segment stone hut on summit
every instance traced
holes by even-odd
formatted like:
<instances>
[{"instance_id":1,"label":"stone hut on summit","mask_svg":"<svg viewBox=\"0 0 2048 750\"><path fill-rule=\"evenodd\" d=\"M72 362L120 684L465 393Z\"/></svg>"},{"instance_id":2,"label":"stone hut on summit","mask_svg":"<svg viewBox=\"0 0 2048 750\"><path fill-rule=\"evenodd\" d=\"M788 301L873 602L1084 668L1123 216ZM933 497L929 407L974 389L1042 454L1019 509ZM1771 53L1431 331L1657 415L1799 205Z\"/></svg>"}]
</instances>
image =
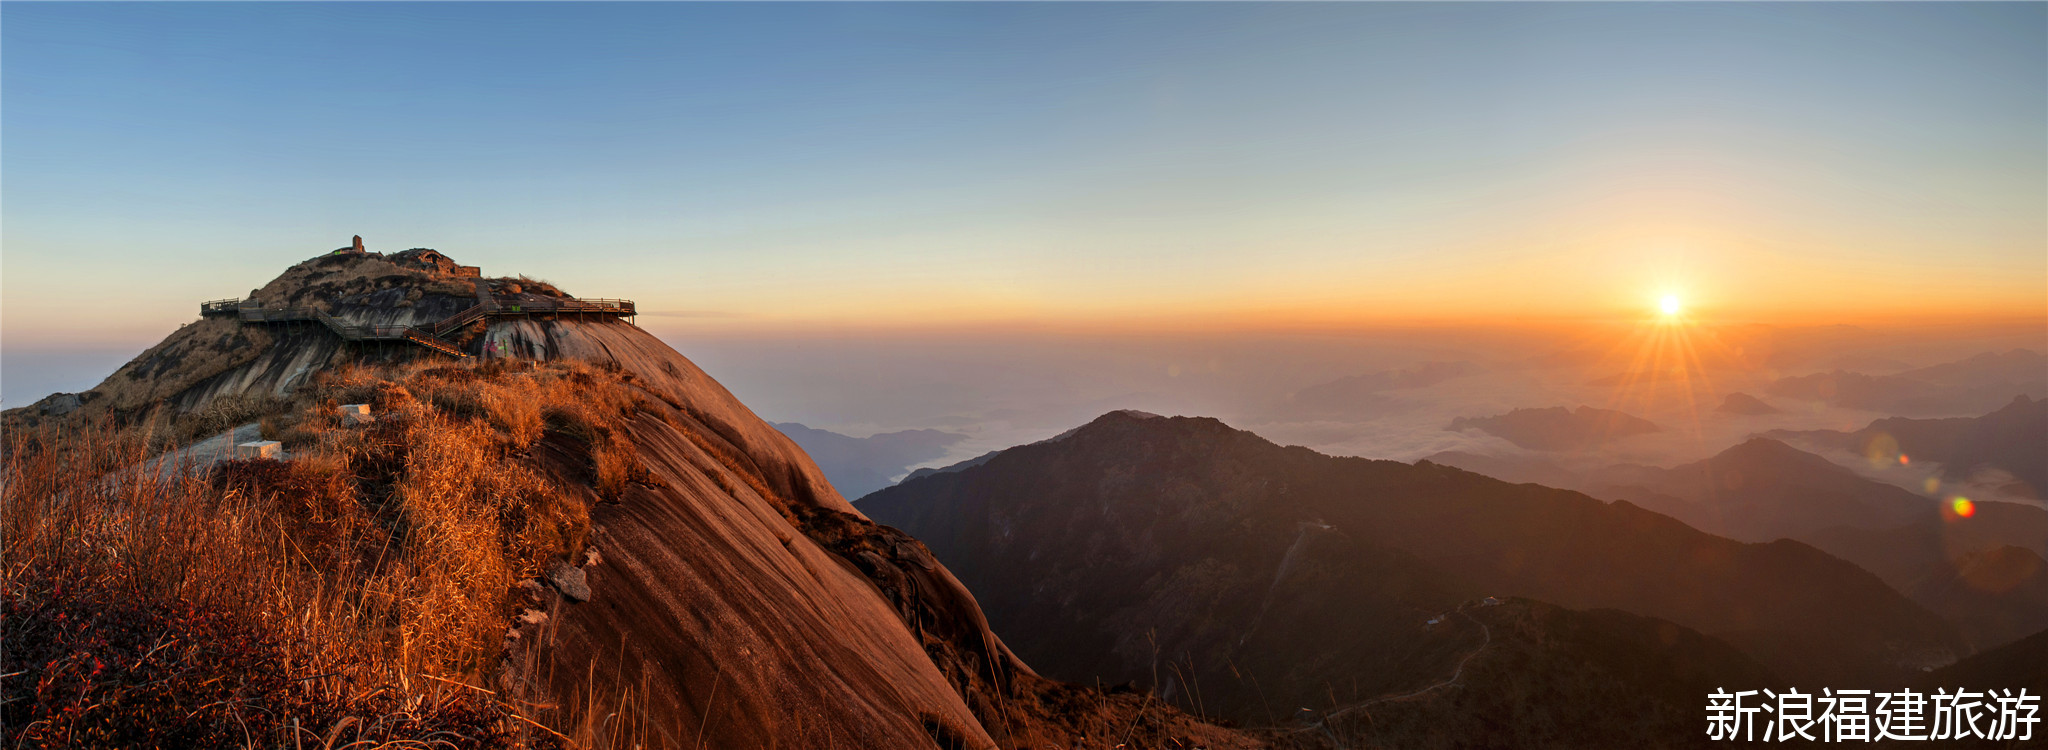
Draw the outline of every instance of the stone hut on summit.
<instances>
[{"instance_id":1,"label":"stone hut on summit","mask_svg":"<svg viewBox=\"0 0 2048 750\"><path fill-rule=\"evenodd\" d=\"M351 245L294 265L282 276L244 298L215 299L201 304L201 318L231 319L286 333L305 327L324 328L346 343L371 345L404 344L455 358L506 353L497 346L483 346L492 325L530 320L614 318L631 323L636 311L631 300L573 298L548 284L526 278L483 279L480 267L463 265L430 248L415 248L390 255L368 252L360 235L355 235Z\"/></svg>"}]
</instances>

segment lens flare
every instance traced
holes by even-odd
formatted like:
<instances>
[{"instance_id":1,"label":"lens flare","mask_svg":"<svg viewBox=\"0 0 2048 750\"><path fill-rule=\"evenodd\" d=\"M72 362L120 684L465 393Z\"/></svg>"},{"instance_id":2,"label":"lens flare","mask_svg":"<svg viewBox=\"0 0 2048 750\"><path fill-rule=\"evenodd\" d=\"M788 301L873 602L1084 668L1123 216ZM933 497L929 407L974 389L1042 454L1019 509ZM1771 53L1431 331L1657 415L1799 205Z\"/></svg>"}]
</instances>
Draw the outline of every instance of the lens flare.
<instances>
[{"instance_id":1,"label":"lens flare","mask_svg":"<svg viewBox=\"0 0 2048 750\"><path fill-rule=\"evenodd\" d=\"M1905 454L1901 453L1898 457L1898 463L1901 465L1909 465L1910 461L1909 457Z\"/></svg>"},{"instance_id":2,"label":"lens flare","mask_svg":"<svg viewBox=\"0 0 2048 750\"><path fill-rule=\"evenodd\" d=\"M1968 518L1974 515L1975 510L1973 502L1966 498L1958 495L1951 500L1951 509L1956 516L1964 518Z\"/></svg>"}]
</instances>

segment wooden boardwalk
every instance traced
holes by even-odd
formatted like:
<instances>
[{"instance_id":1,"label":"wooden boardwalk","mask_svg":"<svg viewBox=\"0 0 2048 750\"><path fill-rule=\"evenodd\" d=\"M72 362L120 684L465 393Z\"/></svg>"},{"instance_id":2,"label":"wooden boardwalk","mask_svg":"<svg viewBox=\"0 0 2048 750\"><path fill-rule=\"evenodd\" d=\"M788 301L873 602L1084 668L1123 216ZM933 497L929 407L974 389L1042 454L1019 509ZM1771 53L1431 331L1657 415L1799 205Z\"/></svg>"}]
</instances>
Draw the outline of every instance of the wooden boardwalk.
<instances>
[{"instance_id":1,"label":"wooden boardwalk","mask_svg":"<svg viewBox=\"0 0 2048 750\"><path fill-rule=\"evenodd\" d=\"M459 358L471 356L445 337L480 319L550 315L595 315L631 319L637 310L632 300L558 298L536 303L501 304L489 291L487 282L479 277L475 283L479 302L472 306L428 326L372 326L356 325L312 307L284 308L264 308L252 300L233 298L208 301L201 304L201 317L232 315L245 322L256 323L319 322L346 342L381 341L408 342L439 353Z\"/></svg>"}]
</instances>

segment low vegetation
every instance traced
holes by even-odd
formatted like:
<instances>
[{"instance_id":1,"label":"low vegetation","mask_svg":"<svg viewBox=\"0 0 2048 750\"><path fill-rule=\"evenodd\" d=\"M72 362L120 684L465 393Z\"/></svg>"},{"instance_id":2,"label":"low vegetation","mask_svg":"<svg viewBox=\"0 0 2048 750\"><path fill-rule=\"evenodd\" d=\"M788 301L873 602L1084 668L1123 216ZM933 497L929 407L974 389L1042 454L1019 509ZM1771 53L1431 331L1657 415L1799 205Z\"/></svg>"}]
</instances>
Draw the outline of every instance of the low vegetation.
<instances>
[{"instance_id":1,"label":"low vegetation","mask_svg":"<svg viewBox=\"0 0 2048 750\"><path fill-rule=\"evenodd\" d=\"M588 499L614 495L647 475L617 426L643 406L622 375L584 363L346 366L323 374L289 400L222 405L222 413L191 417L224 429L247 417L288 446L291 460L227 461L205 470L164 476L134 468L155 454L153 423L48 425L10 433L5 455L5 608L4 721L9 747L373 746L442 747L549 746L560 736L525 717L521 704L492 690L521 583L580 552L588 533ZM366 425L344 426L339 405L369 402L378 418Z\"/></svg>"}]
</instances>

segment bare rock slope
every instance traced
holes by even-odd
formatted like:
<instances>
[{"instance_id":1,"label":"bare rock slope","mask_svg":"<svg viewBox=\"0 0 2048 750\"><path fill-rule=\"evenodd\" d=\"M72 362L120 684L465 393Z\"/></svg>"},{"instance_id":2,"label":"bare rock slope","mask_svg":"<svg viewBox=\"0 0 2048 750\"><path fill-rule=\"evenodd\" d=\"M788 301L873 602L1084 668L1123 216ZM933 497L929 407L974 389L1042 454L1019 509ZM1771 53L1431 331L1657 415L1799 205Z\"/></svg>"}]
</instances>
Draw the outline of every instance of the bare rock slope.
<instances>
[{"instance_id":1,"label":"bare rock slope","mask_svg":"<svg viewBox=\"0 0 2048 750\"><path fill-rule=\"evenodd\" d=\"M497 314L480 318L445 337L471 358L459 359L403 343L344 342L319 325L266 324L215 316L185 326L83 395L80 418L140 421L167 412L186 418L241 408L235 418L266 416L256 403L285 398L334 367L418 367L421 359L442 360L452 379L489 362L581 360L615 376L635 406L619 430L638 473L617 492L598 492L596 451L570 427L549 422L537 442L508 460L556 478L589 507L589 540L556 568L589 588L565 598L526 583L529 609L508 611L508 648L494 673L496 689L566 736L666 747L1025 747L1126 742L1135 747L1254 747L1261 742L1125 694L1109 694L1040 678L991 633L974 598L916 539L869 521L840 495L803 451L680 353L623 319ZM430 326L491 296L504 309L527 297L562 295L542 281L460 278L452 261L428 250L390 256L339 251L301 263L251 296L267 308L312 307L353 325ZM519 369L498 367L492 377L519 378ZM11 423L45 418L15 409Z\"/></svg>"}]
</instances>

